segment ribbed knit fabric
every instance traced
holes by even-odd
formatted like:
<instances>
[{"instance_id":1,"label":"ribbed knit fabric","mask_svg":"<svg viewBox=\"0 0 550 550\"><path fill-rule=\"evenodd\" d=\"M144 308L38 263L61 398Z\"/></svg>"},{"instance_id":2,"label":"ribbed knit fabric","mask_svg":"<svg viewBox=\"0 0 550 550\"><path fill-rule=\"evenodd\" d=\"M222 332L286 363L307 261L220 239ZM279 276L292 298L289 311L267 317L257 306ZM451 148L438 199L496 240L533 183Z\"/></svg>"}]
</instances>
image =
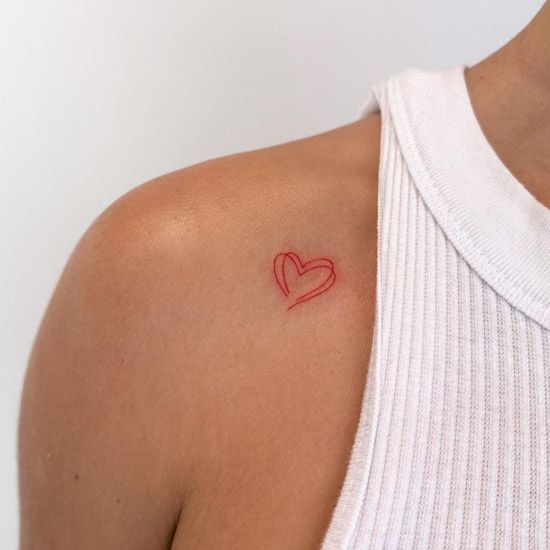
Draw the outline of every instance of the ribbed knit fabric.
<instances>
[{"instance_id":1,"label":"ribbed knit fabric","mask_svg":"<svg viewBox=\"0 0 550 550\"><path fill-rule=\"evenodd\" d=\"M321 550L366 549L550 549L550 210L535 199L504 165L483 134L473 110L464 75L465 64L443 70L408 68L372 86L360 112L361 117L380 109L382 122L378 201L378 256L375 318L372 349L359 422L344 483Z\"/></svg>"}]
</instances>

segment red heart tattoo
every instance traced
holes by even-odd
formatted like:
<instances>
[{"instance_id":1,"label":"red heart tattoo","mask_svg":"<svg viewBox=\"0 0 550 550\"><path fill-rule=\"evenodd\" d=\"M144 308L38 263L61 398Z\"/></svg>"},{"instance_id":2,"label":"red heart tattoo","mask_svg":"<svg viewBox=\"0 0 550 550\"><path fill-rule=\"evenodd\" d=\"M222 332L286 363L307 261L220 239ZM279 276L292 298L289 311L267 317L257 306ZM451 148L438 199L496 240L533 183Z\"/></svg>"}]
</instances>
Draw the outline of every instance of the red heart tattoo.
<instances>
[{"instance_id":1,"label":"red heart tattoo","mask_svg":"<svg viewBox=\"0 0 550 550\"><path fill-rule=\"evenodd\" d=\"M323 270L327 271L326 276L322 282L310 290L306 290L302 289L302 292L287 309L291 308L325 292L335 283L335 274L333 262L326 258L319 258L303 263L295 252L284 252L276 255L274 260L273 269L276 280L283 293L288 297L293 293L289 288L288 279L289 275L288 271L289 267L293 264L299 277L300 277L313 270Z\"/></svg>"}]
</instances>

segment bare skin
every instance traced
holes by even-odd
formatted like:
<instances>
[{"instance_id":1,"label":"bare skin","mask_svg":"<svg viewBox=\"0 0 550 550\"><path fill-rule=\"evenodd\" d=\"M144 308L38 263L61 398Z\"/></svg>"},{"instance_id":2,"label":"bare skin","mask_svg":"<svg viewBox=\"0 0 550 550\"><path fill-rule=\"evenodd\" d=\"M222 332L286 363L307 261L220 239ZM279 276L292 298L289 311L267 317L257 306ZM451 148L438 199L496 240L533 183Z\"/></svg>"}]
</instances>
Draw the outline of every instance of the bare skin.
<instances>
[{"instance_id":1,"label":"bare skin","mask_svg":"<svg viewBox=\"0 0 550 550\"><path fill-rule=\"evenodd\" d=\"M163 176L128 193L104 212L84 235L63 273L37 335L25 382L20 421L21 549L171 548L176 549L294 549L319 548L341 489L357 425L371 350L376 282L376 210L381 116L377 114L318 135L272 147L206 161ZM550 75L547 64L550 32L550 8L548 2L530 25L510 43L467 71L466 78L477 117L495 151L538 200L549 207ZM294 249L304 261L325 256L334 262L337 282L326 292L292 308L274 279L272 262L277 253Z\"/></svg>"},{"instance_id":2,"label":"bare skin","mask_svg":"<svg viewBox=\"0 0 550 550\"><path fill-rule=\"evenodd\" d=\"M20 458L22 513L22 549L172 548L176 549L247 548L314 548L320 544L341 487L358 419L371 342L375 294L377 178L380 116L373 117L298 141L200 163L152 181L130 192L99 217L78 245L55 292L35 343L25 384L20 425ZM295 249L304 261L323 255L333 261L338 279L328 291L291 309L274 278L271 264L276 253Z\"/></svg>"},{"instance_id":3,"label":"bare skin","mask_svg":"<svg viewBox=\"0 0 550 550\"><path fill-rule=\"evenodd\" d=\"M529 24L511 40L495 52L466 71L466 80L476 116L489 142L508 168L538 201L550 209L550 2L546 2Z\"/></svg>"}]
</instances>

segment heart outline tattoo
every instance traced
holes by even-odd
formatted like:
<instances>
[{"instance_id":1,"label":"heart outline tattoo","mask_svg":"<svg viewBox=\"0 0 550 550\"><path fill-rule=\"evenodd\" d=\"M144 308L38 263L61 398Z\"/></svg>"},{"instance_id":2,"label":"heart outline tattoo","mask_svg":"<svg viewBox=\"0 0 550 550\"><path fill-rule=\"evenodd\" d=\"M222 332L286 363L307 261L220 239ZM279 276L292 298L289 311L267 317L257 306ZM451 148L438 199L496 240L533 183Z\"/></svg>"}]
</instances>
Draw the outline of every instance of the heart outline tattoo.
<instances>
[{"instance_id":1,"label":"heart outline tattoo","mask_svg":"<svg viewBox=\"0 0 550 550\"><path fill-rule=\"evenodd\" d=\"M293 307L325 292L334 284L336 276L333 262L327 258L317 258L303 263L295 252L283 252L277 254L274 259L273 266L273 270L277 284L278 284L285 296L289 296L290 292L286 278L285 271L289 259L293 263L299 276L300 276L314 269L329 269L329 273L326 279L320 285L298 297L286 310L290 309Z\"/></svg>"}]
</instances>

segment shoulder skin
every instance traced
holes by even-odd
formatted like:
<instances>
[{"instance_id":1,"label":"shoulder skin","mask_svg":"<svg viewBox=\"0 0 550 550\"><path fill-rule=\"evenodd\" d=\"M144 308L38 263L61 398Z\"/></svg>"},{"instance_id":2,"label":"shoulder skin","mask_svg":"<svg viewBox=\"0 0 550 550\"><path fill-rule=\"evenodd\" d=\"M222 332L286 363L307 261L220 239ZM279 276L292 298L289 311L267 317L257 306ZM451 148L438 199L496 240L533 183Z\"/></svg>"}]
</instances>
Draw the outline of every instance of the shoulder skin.
<instances>
[{"instance_id":1,"label":"shoulder skin","mask_svg":"<svg viewBox=\"0 0 550 550\"><path fill-rule=\"evenodd\" d=\"M374 278L379 117L372 115L365 120L296 141L201 162L142 184L117 200L96 219L75 248L56 287L35 340L25 380L19 426L19 464L21 512L21 549L206 548L223 540L239 540L235 547L245 548L249 539L204 533L205 517L221 509L222 495L233 492L235 512L251 518L258 512L258 493L271 496L263 504L277 507L289 497L264 490L270 455L295 451L304 461L311 460L295 441L312 442L321 400L327 416L335 419L327 431L345 446L350 444L354 426L339 412L349 400L360 400L361 386L346 387L335 372L334 364L358 364L368 351L356 332L368 326ZM330 258L335 267L336 282L328 291L293 309L274 279L273 262L277 253L293 250L305 261L318 257ZM325 498L326 503L311 521L322 527L328 519L343 472L337 464L349 449L342 448L326 466L328 484L294 500ZM310 530L297 525L287 530L301 545L312 544ZM251 494L241 494L232 484L242 487L243 477L229 475L242 466ZM261 516L257 528L276 531L273 525Z\"/></svg>"}]
</instances>

